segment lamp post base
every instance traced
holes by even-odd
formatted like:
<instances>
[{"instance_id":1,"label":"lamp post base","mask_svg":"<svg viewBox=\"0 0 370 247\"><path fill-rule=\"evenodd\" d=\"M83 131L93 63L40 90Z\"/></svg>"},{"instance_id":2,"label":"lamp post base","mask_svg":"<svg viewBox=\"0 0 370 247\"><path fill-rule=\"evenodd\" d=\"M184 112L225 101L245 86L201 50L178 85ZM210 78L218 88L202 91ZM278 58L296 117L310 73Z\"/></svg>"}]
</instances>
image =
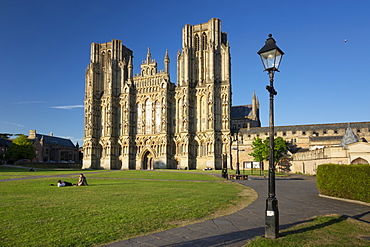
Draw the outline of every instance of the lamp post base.
<instances>
[{"instance_id":1,"label":"lamp post base","mask_svg":"<svg viewBox=\"0 0 370 247\"><path fill-rule=\"evenodd\" d=\"M278 238L279 232L279 217L278 204L278 200L274 197L270 197L266 199L265 225L265 237L268 238Z\"/></svg>"}]
</instances>

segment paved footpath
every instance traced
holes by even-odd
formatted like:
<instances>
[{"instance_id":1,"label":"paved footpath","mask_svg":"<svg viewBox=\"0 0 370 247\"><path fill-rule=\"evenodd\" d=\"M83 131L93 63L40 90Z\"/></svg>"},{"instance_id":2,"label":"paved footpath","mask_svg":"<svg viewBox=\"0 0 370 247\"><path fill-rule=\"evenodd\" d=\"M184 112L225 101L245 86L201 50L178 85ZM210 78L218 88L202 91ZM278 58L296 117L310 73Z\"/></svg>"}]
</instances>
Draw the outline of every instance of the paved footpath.
<instances>
[{"instance_id":1,"label":"paved footpath","mask_svg":"<svg viewBox=\"0 0 370 247\"><path fill-rule=\"evenodd\" d=\"M106 245L108 247L118 247L122 246L129 247L199 247L222 246L239 247L244 245L256 236L263 236L265 221L264 219L268 180L256 177L251 177L250 180L242 180L236 182L252 188L258 193L258 199L245 208L233 214L219 218L168 230ZM349 202L320 197L317 190L315 177L299 175L292 175L288 177L276 179L276 196L278 200L278 204L280 217L280 229L284 229L296 224L302 223L312 217L317 215L336 214L344 215L355 218L370 224L370 206Z\"/></svg>"}]
</instances>

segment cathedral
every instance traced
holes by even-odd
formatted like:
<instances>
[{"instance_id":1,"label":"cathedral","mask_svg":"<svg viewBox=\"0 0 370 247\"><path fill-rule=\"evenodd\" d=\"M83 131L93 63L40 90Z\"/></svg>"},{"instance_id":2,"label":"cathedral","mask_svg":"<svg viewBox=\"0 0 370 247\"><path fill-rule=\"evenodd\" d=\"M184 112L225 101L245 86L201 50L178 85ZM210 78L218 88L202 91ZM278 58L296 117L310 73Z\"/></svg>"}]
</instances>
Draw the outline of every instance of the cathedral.
<instances>
[{"instance_id":1,"label":"cathedral","mask_svg":"<svg viewBox=\"0 0 370 247\"><path fill-rule=\"evenodd\" d=\"M177 55L177 84L171 82L169 70L170 62L167 50L164 57L164 69L159 71L156 60L152 58L149 48L139 74L133 75L133 51L123 45L121 40L113 40L107 43L91 45L91 59L86 71L85 109L84 150L83 169L202 169L207 168L220 169L231 164L231 128L231 110L230 49L226 33L221 31L221 20L214 18L205 23L194 25L186 24L182 30L182 48ZM257 98L253 94L252 105L241 106L236 109L237 122L233 128L259 125L259 106Z\"/></svg>"},{"instance_id":2,"label":"cathedral","mask_svg":"<svg viewBox=\"0 0 370 247\"><path fill-rule=\"evenodd\" d=\"M133 74L133 51L123 45L121 39L101 44L92 43L90 61L86 71L84 147L83 169L140 169L144 170L163 169L202 169L209 168L216 169L229 168L252 169L255 165L253 157L249 155L252 151L252 141L258 137L264 139L268 137L268 127L261 127L259 112L260 106L257 96L253 92L251 105L232 106L231 91L231 77L230 48L226 33L221 31L221 20L214 18L205 23L194 25L185 25L182 30L182 47L177 56L177 82L171 82L170 71L170 62L168 51L164 51L163 70L159 70L157 62L153 59L149 48L137 74ZM370 163L370 122L360 122L348 123L284 126L275 126L275 136L281 137L289 143L289 154L279 164L285 171L315 174L317 165L328 163L347 164ZM346 141L348 136L357 137L350 141Z\"/></svg>"}]
</instances>

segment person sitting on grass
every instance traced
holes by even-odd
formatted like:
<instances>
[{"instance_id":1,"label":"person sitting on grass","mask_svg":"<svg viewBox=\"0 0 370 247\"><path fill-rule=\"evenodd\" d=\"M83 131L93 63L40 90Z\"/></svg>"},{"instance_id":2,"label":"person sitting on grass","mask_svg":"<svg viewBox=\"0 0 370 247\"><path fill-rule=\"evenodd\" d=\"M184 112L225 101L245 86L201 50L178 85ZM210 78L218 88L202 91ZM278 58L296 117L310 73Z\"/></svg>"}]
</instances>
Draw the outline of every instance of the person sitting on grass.
<instances>
[{"instance_id":1,"label":"person sitting on grass","mask_svg":"<svg viewBox=\"0 0 370 247\"><path fill-rule=\"evenodd\" d=\"M58 187L72 186L74 184L64 181L58 180L58 185L57 183Z\"/></svg>"},{"instance_id":2,"label":"person sitting on grass","mask_svg":"<svg viewBox=\"0 0 370 247\"><path fill-rule=\"evenodd\" d=\"M86 178L83 174L80 174L79 180L78 181L77 186L87 186L88 184Z\"/></svg>"}]
</instances>

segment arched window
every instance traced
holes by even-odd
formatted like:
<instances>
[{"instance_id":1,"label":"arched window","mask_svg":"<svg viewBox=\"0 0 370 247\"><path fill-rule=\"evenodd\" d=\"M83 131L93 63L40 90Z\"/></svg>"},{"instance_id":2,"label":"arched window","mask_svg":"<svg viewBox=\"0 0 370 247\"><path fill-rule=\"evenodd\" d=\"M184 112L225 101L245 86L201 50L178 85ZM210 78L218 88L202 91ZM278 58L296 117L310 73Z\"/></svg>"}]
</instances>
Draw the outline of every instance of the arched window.
<instances>
[{"instance_id":1,"label":"arched window","mask_svg":"<svg viewBox=\"0 0 370 247\"><path fill-rule=\"evenodd\" d=\"M142 133L141 125L142 123L142 105L143 104L139 103L137 105L137 133L140 134Z\"/></svg>"},{"instance_id":2,"label":"arched window","mask_svg":"<svg viewBox=\"0 0 370 247\"><path fill-rule=\"evenodd\" d=\"M161 104L158 100L155 105L155 125L156 133L160 133L161 129Z\"/></svg>"},{"instance_id":3,"label":"arched window","mask_svg":"<svg viewBox=\"0 0 370 247\"><path fill-rule=\"evenodd\" d=\"M204 32L202 35L202 50L206 50L207 48L207 36Z\"/></svg>"},{"instance_id":4,"label":"arched window","mask_svg":"<svg viewBox=\"0 0 370 247\"><path fill-rule=\"evenodd\" d=\"M195 50L198 51L199 51L199 38L198 34L195 34Z\"/></svg>"},{"instance_id":5,"label":"arched window","mask_svg":"<svg viewBox=\"0 0 370 247\"><path fill-rule=\"evenodd\" d=\"M146 120L145 123L145 133L147 134L151 134L152 130L152 103L150 99L149 98L146 102L145 111Z\"/></svg>"}]
</instances>

